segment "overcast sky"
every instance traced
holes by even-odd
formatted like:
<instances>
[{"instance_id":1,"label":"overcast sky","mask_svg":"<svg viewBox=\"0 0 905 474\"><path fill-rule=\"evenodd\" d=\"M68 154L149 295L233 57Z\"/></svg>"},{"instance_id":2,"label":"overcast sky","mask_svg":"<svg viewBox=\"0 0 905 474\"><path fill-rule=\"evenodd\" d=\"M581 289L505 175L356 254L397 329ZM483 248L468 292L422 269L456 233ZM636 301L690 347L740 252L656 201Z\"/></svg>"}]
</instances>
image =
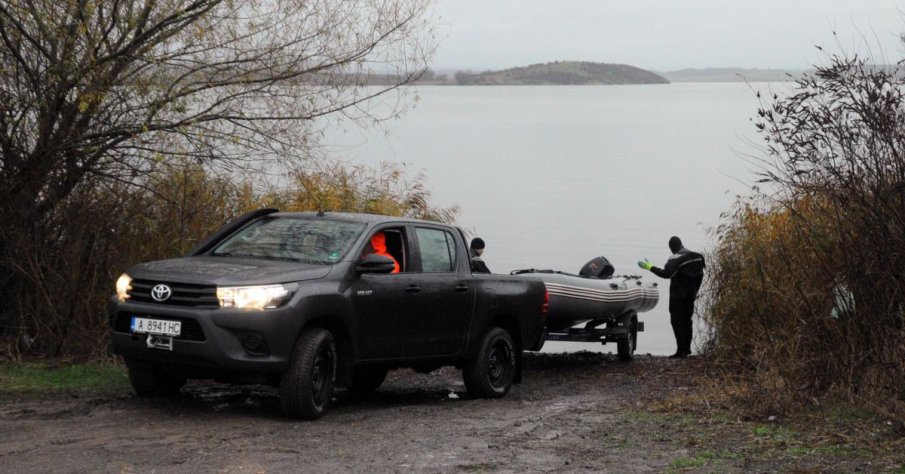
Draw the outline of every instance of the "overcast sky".
<instances>
[{"instance_id":1,"label":"overcast sky","mask_svg":"<svg viewBox=\"0 0 905 474\"><path fill-rule=\"evenodd\" d=\"M864 52L868 48L894 62L905 56L899 36L905 29L905 0L436 0L435 11L442 40L432 65L433 69L498 69L559 60L575 60L626 64L657 71L667 71L685 68L723 67L804 69L821 60L815 45L834 51L840 50L831 34L835 30L846 50Z\"/></svg>"}]
</instances>

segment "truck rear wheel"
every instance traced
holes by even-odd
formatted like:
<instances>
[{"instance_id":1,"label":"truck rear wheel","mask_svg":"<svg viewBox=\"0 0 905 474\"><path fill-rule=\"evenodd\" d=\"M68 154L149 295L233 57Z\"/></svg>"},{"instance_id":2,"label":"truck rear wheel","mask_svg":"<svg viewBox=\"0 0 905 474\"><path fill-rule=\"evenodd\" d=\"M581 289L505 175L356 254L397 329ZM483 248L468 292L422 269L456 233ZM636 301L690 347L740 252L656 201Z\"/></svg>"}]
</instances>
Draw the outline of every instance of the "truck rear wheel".
<instances>
[{"instance_id":1,"label":"truck rear wheel","mask_svg":"<svg viewBox=\"0 0 905 474\"><path fill-rule=\"evenodd\" d=\"M336 373L337 354L334 338L328 330L315 328L304 331L297 342L287 370L281 377L280 386L280 405L285 414L292 417L309 420L319 419L325 413L333 395Z\"/></svg>"},{"instance_id":2,"label":"truck rear wheel","mask_svg":"<svg viewBox=\"0 0 905 474\"><path fill-rule=\"evenodd\" d=\"M130 383L136 394L142 397L153 397L175 395L186 384L186 378L169 373L162 368L150 363L145 363L138 361L130 361L126 361Z\"/></svg>"},{"instance_id":3,"label":"truck rear wheel","mask_svg":"<svg viewBox=\"0 0 905 474\"><path fill-rule=\"evenodd\" d=\"M517 354L512 340L507 331L498 327L493 327L488 330L483 337L477 357L466 362L463 368L463 378L468 392L471 396L485 398L500 398L506 395L514 382L517 370Z\"/></svg>"},{"instance_id":4,"label":"truck rear wheel","mask_svg":"<svg viewBox=\"0 0 905 474\"><path fill-rule=\"evenodd\" d=\"M372 392L378 388L384 381L389 370L384 367L368 367L360 368L356 367L354 371L352 384L348 387L350 391L361 394Z\"/></svg>"}]
</instances>

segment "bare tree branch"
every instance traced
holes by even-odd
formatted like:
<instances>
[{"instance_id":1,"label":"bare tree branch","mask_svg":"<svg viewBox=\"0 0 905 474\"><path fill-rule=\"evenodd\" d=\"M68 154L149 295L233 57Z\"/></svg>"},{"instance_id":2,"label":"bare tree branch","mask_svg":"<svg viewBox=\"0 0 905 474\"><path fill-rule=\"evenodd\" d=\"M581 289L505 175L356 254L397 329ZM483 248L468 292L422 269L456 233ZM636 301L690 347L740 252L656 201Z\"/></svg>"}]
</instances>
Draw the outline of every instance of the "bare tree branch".
<instances>
[{"instance_id":1,"label":"bare tree branch","mask_svg":"<svg viewBox=\"0 0 905 474\"><path fill-rule=\"evenodd\" d=\"M289 0L266 2L254 0L137 0L95 1L22 0L0 5L0 98L5 106L0 121L0 200L16 211L0 212L0 219L23 213L39 219L88 174L100 175L103 167L141 169L137 163L119 167L118 160L139 161L169 156L194 156L215 166L240 157L275 157L269 141L280 143L286 160L300 160L316 139L309 131L312 119L341 113L356 120L381 120L399 113L398 108L379 116L363 106L371 99L387 93L405 93L399 88L421 75L435 46L427 12L428 0L370 0L357 2Z\"/></svg>"}]
</instances>

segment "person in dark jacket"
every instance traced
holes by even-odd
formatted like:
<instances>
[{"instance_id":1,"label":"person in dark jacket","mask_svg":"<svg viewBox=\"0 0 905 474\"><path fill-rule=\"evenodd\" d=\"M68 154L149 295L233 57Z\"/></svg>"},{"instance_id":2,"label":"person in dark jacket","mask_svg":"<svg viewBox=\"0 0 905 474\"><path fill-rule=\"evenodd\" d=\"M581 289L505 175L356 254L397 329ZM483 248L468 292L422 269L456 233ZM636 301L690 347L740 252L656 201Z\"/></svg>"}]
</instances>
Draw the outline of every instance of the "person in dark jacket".
<instances>
[{"instance_id":1,"label":"person in dark jacket","mask_svg":"<svg viewBox=\"0 0 905 474\"><path fill-rule=\"evenodd\" d=\"M670 319L677 343L677 352L669 357L676 358L684 358L691 354L692 328L692 318L694 311L694 302L702 282L705 263L703 255L684 248L679 237L674 236L669 239L669 247L673 254L662 269L652 265L646 258L638 262L639 267L650 271L661 278L671 279L669 305Z\"/></svg>"},{"instance_id":2,"label":"person in dark jacket","mask_svg":"<svg viewBox=\"0 0 905 474\"><path fill-rule=\"evenodd\" d=\"M483 253L485 246L485 241L478 236L471 241L469 250L471 262L471 268L474 273L491 273L485 262L482 260L481 256Z\"/></svg>"}]
</instances>

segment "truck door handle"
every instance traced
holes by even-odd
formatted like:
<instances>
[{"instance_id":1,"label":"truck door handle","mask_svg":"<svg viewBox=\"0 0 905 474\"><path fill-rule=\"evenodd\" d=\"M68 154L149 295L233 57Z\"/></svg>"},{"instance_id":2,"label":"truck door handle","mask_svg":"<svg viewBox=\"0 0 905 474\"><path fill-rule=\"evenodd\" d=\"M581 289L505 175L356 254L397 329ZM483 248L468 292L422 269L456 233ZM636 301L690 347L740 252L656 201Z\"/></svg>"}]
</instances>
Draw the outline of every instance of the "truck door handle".
<instances>
[{"instance_id":1,"label":"truck door handle","mask_svg":"<svg viewBox=\"0 0 905 474\"><path fill-rule=\"evenodd\" d=\"M455 287L455 291L459 293L461 293L466 292L470 290L469 286L465 284L460 284Z\"/></svg>"},{"instance_id":2,"label":"truck door handle","mask_svg":"<svg viewBox=\"0 0 905 474\"><path fill-rule=\"evenodd\" d=\"M405 288L406 293L418 293L422 290L419 286L412 284Z\"/></svg>"}]
</instances>

